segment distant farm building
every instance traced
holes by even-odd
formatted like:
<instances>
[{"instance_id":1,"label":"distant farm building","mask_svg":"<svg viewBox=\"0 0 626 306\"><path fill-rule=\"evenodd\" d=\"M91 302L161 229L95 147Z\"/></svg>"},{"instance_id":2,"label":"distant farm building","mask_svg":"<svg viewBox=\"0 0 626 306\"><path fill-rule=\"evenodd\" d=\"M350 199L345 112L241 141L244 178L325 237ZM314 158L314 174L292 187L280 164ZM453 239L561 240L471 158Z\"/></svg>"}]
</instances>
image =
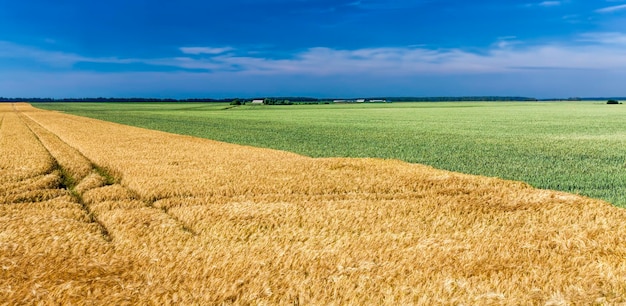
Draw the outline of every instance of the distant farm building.
<instances>
[{"instance_id":1,"label":"distant farm building","mask_svg":"<svg viewBox=\"0 0 626 306\"><path fill-rule=\"evenodd\" d=\"M384 103L389 102L385 99L345 99L343 100L333 100L333 103L367 103L365 102L374 103Z\"/></svg>"},{"instance_id":2,"label":"distant farm building","mask_svg":"<svg viewBox=\"0 0 626 306\"><path fill-rule=\"evenodd\" d=\"M252 101L251 104L257 105L262 104L264 104L264 99L256 99Z\"/></svg>"}]
</instances>

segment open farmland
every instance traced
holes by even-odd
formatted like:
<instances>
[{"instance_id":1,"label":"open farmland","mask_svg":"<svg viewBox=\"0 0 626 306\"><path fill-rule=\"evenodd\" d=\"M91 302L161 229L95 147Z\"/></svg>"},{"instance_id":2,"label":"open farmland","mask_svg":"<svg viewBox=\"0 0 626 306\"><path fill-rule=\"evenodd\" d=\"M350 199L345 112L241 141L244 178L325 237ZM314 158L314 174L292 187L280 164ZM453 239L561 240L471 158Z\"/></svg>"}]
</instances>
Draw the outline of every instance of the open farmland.
<instances>
[{"instance_id":1,"label":"open farmland","mask_svg":"<svg viewBox=\"0 0 626 306\"><path fill-rule=\"evenodd\" d=\"M485 103L472 102L468 103L413 103L338 105L304 105L263 107L249 106L232 108L224 104L152 104L148 103L122 104L37 104L38 107L61 110L85 116L153 129L229 142L289 151L313 157L368 157L398 159L413 163L427 164L436 168L459 172L523 181L539 188L564 191L602 199L622 207L626 205L626 108L622 105L608 105L604 102L516 102L499 102Z\"/></svg>"},{"instance_id":2,"label":"open farmland","mask_svg":"<svg viewBox=\"0 0 626 306\"><path fill-rule=\"evenodd\" d=\"M396 160L331 158L312 158L287 152L237 145L144 129L33 108L26 104L0 104L0 300L9 304L61 303L66 304L353 304L552 304L611 304L626 303L626 211L605 202L561 192L535 189L523 183L450 172Z\"/></svg>"}]
</instances>

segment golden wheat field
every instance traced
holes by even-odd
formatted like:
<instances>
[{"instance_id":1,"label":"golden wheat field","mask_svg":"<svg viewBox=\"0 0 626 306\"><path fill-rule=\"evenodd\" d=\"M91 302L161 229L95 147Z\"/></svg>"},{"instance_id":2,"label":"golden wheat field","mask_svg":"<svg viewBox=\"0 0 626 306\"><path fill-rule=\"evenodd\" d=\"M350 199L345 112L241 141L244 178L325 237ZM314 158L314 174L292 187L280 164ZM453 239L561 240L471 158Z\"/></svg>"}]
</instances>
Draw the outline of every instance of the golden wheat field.
<instances>
[{"instance_id":1,"label":"golden wheat field","mask_svg":"<svg viewBox=\"0 0 626 306\"><path fill-rule=\"evenodd\" d=\"M132 127L36 109L27 104L0 104L0 304L91 304L114 305L137 304L206 304L423 305L611 305L626 303L626 211L604 202L559 192L534 189L523 183L454 173L393 160L365 159L316 159L285 152L235 145Z\"/></svg>"}]
</instances>

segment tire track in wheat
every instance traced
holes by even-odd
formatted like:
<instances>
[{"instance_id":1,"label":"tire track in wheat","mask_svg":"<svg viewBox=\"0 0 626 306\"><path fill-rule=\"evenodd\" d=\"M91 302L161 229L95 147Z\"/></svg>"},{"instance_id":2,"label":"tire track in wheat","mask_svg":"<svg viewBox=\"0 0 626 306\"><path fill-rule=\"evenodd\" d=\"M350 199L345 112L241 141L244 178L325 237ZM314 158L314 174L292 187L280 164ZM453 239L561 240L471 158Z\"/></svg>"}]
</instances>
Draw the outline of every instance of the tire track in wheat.
<instances>
[{"instance_id":1,"label":"tire track in wheat","mask_svg":"<svg viewBox=\"0 0 626 306\"><path fill-rule=\"evenodd\" d=\"M20 110L14 105L13 107L22 115L26 117L46 134L52 135L56 142L62 142L61 146L65 146L69 148L89 164L92 170L92 175L84 177L82 181L76 183L77 192L82 196L87 193L88 198L87 202L105 202L100 206L107 207L106 210L112 209L116 207L132 207L137 208L141 206L157 210L163 213L181 227L184 232L197 235L196 230L179 218L176 214L170 213L169 208L154 204L168 197L160 197L154 198L148 197L144 197L132 188L122 183L122 175L99 165L84 154L80 150L61 138L61 136L52 131L28 113ZM123 205L113 205L109 202L115 200L121 201L126 200L141 201L145 205ZM122 187L117 189L118 193L126 195L121 198L111 197L102 193L110 193L114 187L109 187L109 185L115 185ZM105 186L100 185L94 186L92 181L98 181L98 177L106 181ZM75 165L76 160L64 163L64 167L71 167ZM107 187L100 190L95 187Z\"/></svg>"},{"instance_id":2,"label":"tire track in wheat","mask_svg":"<svg viewBox=\"0 0 626 306\"><path fill-rule=\"evenodd\" d=\"M69 182L68 186L91 220L100 225L103 237L108 241L112 240L110 229L112 225L108 222L102 220L100 216L112 214L117 210L125 210L129 215L127 219L132 219L135 215L129 216L134 209L150 209L150 215L164 214L166 224L172 221L185 233L195 236L196 232L185 224L174 215L169 213L167 209L154 207L154 201L141 198L138 193L120 183L121 177L113 174L98 165L72 146L24 112L20 112L23 119L28 122L30 127L44 145L56 159L65 177ZM83 164L82 169L76 169L79 164ZM160 216L155 219L162 219Z\"/></svg>"},{"instance_id":3,"label":"tire track in wheat","mask_svg":"<svg viewBox=\"0 0 626 306\"><path fill-rule=\"evenodd\" d=\"M35 137L20 120L12 105L0 105L3 113L0 129L0 202L7 204L26 202L55 198L58 191L55 176L57 176L48 154Z\"/></svg>"},{"instance_id":4,"label":"tire track in wheat","mask_svg":"<svg viewBox=\"0 0 626 306\"><path fill-rule=\"evenodd\" d=\"M74 149L68 146L64 147L64 143L53 134L36 123L17 110L15 110L22 121L34 135L41 144L47 150L53 161L54 166L53 169L59 172L62 180L60 188L69 190L74 199L81 207L90 223L96 224L104 240L110 242L111 238L107 227L96 217L91 209L83 200L81 195L75 191L75 179L86 177L86 173L81 177L75 175L84 173L78 173L74 165L84 166L86 164L91 165L91 163L78 152ZM83 169L83 172L89 171Z\"/></svg>"},{"instance_id":5,"label":"tire track in wheat","mask_svg":"<svg viewBox=\"0 0 626 306\"><path fill-rule=\"evenodd\" d=\"M131 292L121 287L124 273L133 262L117 254L115 245L103 239L98 225L90 220L85 212L63 183L62 173L51 154L16 111L15 105L0 104L0 116L2 120L0 127L0 305L72 304L68 297L80 297L80 304L96 304L104 298L119 295L118 301L130 301Z\"/></svg>"}]
</instances>

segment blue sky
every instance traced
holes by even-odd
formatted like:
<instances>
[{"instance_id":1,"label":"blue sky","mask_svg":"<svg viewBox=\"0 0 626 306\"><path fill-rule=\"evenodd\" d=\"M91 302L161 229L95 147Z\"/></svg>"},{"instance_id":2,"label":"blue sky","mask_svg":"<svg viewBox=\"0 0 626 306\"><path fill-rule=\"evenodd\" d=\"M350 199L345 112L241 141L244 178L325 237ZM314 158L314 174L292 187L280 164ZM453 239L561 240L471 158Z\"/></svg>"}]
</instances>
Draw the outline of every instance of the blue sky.
<instances>
[{"instance_id":1,"label":"blue sky","mask_svg":"<svg viewBox=\"0 0 626 306\"><path fill-rule=\"evenodd\" d=\"M626 0L500 1L406 0L260 0L200 1L128 0L90 1L64 0L0 0L0 97L167 97L182 98L205 97L303 96L324 97L505 95L543 98L581 96L626 96Z\"/></svg>"}]
</instances>

